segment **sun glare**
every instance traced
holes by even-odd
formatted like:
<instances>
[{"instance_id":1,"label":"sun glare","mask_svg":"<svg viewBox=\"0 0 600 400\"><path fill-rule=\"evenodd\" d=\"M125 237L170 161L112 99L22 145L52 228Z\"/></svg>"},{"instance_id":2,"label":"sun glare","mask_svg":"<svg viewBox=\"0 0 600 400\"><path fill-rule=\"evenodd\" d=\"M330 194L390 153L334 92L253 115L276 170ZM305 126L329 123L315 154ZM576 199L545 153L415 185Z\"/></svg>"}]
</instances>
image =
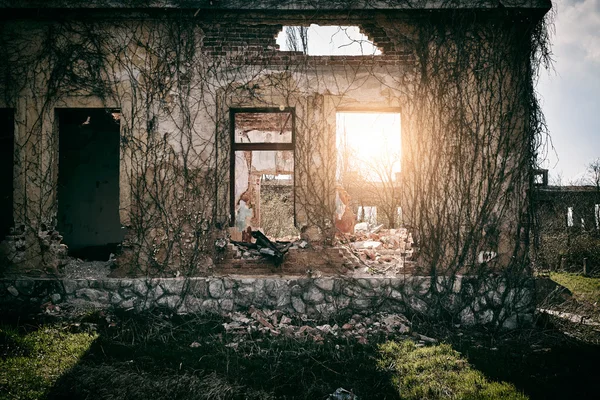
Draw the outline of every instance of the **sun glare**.
<instances>
[{"instance_id":1,"label":"sun glare","mask_svg":"<svg viewBox=\"0 0 600 400\"><path fill-rule=\"evenodd\" d=\"M400 172L401 166L401 146L400 113L339 112L336 116L336 132L338 155L338 180L343 180L345 174L353 174L372 181L395 180L396 174Z\"/></svg>"}]
</instances>

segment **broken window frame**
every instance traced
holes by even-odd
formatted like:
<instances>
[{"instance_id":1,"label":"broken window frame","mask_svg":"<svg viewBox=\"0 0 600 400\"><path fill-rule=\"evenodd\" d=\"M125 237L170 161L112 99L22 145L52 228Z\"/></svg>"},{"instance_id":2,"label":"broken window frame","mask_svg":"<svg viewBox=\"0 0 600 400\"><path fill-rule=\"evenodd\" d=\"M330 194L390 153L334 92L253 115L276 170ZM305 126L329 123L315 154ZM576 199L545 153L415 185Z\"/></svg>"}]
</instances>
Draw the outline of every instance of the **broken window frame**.
<instances>
[{"instance_id":1,"label":"broken window frame","mask_svg":"<svg viewBox=\"0 0 600 400\"><path fill-rule=\"evenodd\" d=\"M230 116L230 173L229 194L230 216L229 227L235 227L235 155L237 151L293 151L294 167L292 182L293 198L293 208L294 226L297 226L296 215L296 187L295 183L296 179L296 166L295 135L296 125L295 120L296 116L294 107L262 107L257 108L230 108L229 112ZM289 113L291 116L291 141L286 143L285 142L273 143L262 142L246 143L236 143L235 132L235 115L241 113Z\"/></svg>"}]
</instances>

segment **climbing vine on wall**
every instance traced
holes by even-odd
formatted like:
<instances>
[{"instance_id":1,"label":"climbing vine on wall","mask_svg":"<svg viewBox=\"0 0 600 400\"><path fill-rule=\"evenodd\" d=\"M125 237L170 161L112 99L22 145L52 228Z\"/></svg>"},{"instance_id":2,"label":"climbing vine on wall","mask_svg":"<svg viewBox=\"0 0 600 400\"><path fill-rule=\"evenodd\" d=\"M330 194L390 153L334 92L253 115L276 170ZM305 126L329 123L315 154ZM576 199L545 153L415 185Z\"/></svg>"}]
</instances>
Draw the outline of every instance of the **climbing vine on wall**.
<instances>
[{"instance_id":1,"label":"climbing vine on wall","mask_svg":"<svg viewBox=\"0 0 600 400\"><path fill-rule=\"evenodd\" d=\"M454 277L461 275L515 277L514 286L521 285L528 268L528 239L532 224L530 198L531 172L548 132L534 90L540 68L549 66L551 15L541 19L534 11L453 9L441 9L400 15L399 19L380 14L375 25L362 11L342 8L333 13L315 9L310 16L316 21L327 16L329 23L363 26L366 32L377 32L383 55L341 58L315 57L275 50L274 35L283 28L279 19L306 26L295 14L270 10L262 23L259 13L203 13L181 10L152 15L141 12L130 17L101 14L90 20L67 15L43 20L21 20L3 25L0 37L1 92L5 105L16 109L16 223L34 231L56 225L57 137L54 108L94 106L120 110L121 148L121 221L127 228L121 263L136 274L199 273L216 258L215 240L226 235L229 222L229 107L292 107L296 112L295 183L296 218L302 225L319 227L325 244L333 244L336 182L335 110L339 107L359 107L363 102L399 108L402 119L402 178L399 196L405 223L417 240L419 268L428 275L449 277L448 285L431 285L439 300L450 293ZM491 260L479 260L481 252L497 255ZM419 2L406 2L419 10Z\"/></svg>"}]
</instances>

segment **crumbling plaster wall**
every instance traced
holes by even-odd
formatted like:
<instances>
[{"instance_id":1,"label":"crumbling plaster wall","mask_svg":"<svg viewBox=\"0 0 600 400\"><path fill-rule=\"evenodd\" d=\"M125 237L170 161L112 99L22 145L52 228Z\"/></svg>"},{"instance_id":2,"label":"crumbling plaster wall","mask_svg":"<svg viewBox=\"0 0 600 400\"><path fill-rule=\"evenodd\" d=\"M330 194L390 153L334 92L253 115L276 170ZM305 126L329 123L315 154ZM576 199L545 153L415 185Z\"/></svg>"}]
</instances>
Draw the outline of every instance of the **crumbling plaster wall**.
<instances>
[{"instance_id":1,"label":"crumbling plaster wall","mask_svg":"<svg viewBox=\"0 0 600 400\"><path fill-rule=\"evenodd\" d=\"M206 192L215 194L201 206L214 227L226 225L229 212L228 184L229 156L229 107L293 107L296 114L296 186L297 220L299 225L316 225L332 234L335 202L335 115L337 110L399 110L403 119L403 142L433 140L408 120L405 111L410 100L405 93L415 74L412 50L406 45L414 27L407 16L393 19L380 12L366 19L362 16L330 15L324 20L328 24L357 24L385 51L383 56L308 57L298 53L277 51L274 37L282 27L281 20L290 25L308 23L294 14L249 14L213 15L201 20L187 39L193 42L189 50L196 65L179 65L170 77L170 92L159 91L148 73L161 66L161 55L152 53L143 39L160 42L159 34L172 35L173 24L152 19L142 22L131 22L131 26L142 31L135 37L126 29L129 23L114 25L101 17L95 21L98 32L112 32L120 51L109 53L107 77L112 92L99 95L86 89L61 93L56 97L40 96L49 82L42 63L28 73L35 78L35 84L23 88L15 102L18 147L15 186L15 220L35 226L52 223L56 213L56 126L53 110L58 107L92 107L119 108L122 113L122 135L127 144L122 147L120 182L120 219L124 226L130 225L139 200L133 194L147 172L160 169L164 162L176 164L179 168L204 169L215 175ZM41 38L52 23L17 22L5 30ZM145 159L144 150L157 134L164 144L152 160ZM417 163L423 155L408 154L411 146L403 146L403 159ZM169 181L182 186L181 176L176 175ZM35 54L38 43L22 51ZM172 174L178 169L169 167L163 172ZM174 60L185 61L178 55L172 55ZM145 162L156 163L142 169Z\"/></svg>"}]
</instances>

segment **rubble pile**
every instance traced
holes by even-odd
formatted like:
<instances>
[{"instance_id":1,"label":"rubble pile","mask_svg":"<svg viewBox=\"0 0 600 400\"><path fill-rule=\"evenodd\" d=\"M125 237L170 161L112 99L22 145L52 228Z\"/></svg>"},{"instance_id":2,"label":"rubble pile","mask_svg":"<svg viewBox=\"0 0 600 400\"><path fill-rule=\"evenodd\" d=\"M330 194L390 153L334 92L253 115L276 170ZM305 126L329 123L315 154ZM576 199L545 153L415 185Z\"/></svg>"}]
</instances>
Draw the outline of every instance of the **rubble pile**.
<instances>
[{"instance_id":1,"label":"rubble pile","mask_svg":"<svg viewBox=\"0 0 600 400\"><path fill-rule=\"evenodd\" d=\"M302 250L308 246L308 242L304 240L288 240L284 241L278 240L274 241L270 239L259 230L252 230L249 226L247 230L243 232L243 241L230 240L229 249L233 254L233 259L259 260L265 258L272 260L275 265L281 265L288 250L301 248Z\"/></svg>"},{"instance_id":2,"label":"rubble pile","mask_svg":"<svg viewBox=\"0 0 600 400\"><path fill-rule=\"evenodd\" d=\"M311 240L304 234L299 238L289 238L285 241L268 239L261 231L248 230L244 236L247 241L238 241L230 240L227 246L230 261L241 263L235 265L240 266L245 262L256 263L267 261L279 266L285 263L288 267L293 264L304 265L310 271L312 267L326 267L332 265L345 268L359 274L378 274L392 277L401 273L410 273L412 270L405 268L414 260L416 248L412 235L406 228L390 229L384 229L382 225L372 227L366 221L355 225L353 233L342 234L338 237L337 246L330 247L322 246L321 242ZM321 258L325 260L325 265L318 264Z\"/></svg>"},{"instance_id":3,"label":"rubble pile","mask_svg":"<svg viewBox=\"0 0 600 400\"><path fill-rule=\"evenodd\" d=\"M405 264L413 259L415 250L413 237L406 228L392 229L383 229L383 224L370 229L367 223L363 222L356 225L354 234L349 234L345 235L345 239L349 242L349 246L366 266L367 272L376 273L387 273L385 272L397 273L402 272Z\"/></svg>"},{"instance_id":4,"label":"rubble pile","mask_svg":"<svg viewBox=\"0 0 600 400\"><path fill-rule=\"evenodd\" d=\"M261 334L271 336L283 336L306 339L321 343L328 339L336 338L353 339L362 344L368 344L371 338L392 337L410 337L422 345L436 342L436 340L413 332L410 323L403 314L378 313L367 316L356 314L352 315L345 323L321 324L316 320L308 318L305 314L287 315L279 310L262 310L251 307L246 313L240 312L228 313L225 318L229 321L222 324L226 333L239 337L231 343L232 348L249 335Z\"/></svg>"},{"instance_id":5,"label":"rubble pile","mask_svg":"<svg viewBox=\"0 0 600 400\"><path fill-rule=\"evenodd\" d=\"M4 262L10 265L20 266L19 271L27 273L33 270L58 274L58 268L67 262L67 246L61 243L63 237L52 227L47 227L43 224L38 231L23 225L11 228L10 232L0 244L0 262Z\"/></svg>"}]
</instances>

